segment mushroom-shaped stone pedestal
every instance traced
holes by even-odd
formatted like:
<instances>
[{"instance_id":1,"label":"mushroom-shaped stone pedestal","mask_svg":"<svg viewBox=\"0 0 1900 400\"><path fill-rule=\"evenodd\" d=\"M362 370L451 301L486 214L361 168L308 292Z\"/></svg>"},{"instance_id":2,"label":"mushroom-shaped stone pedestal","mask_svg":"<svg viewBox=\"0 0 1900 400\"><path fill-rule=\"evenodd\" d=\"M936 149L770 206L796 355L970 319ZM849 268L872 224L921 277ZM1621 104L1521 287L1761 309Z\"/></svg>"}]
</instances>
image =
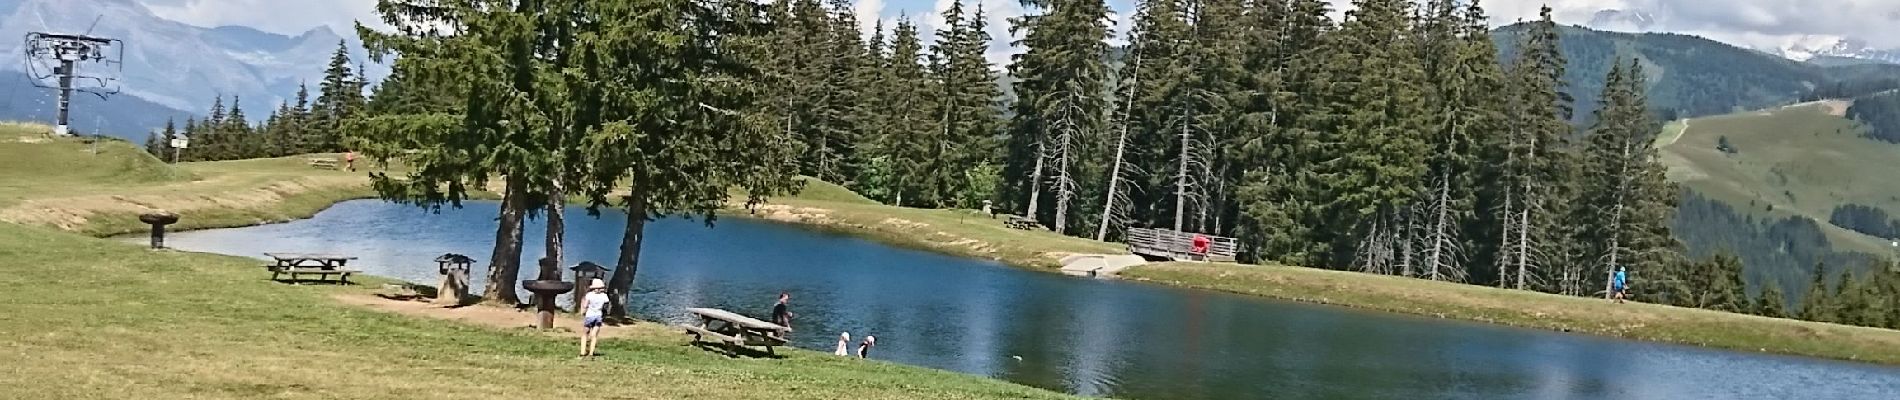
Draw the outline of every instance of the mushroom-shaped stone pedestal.
<instances>
[{"instance_id":1,"label":"mushroom-shaped stone pedestal","mask_svg":"<svg viewBox=\"0 0 1900 400\"><path fill-rule=\"evenodd\" d=\"M557 310L554 299L560 294L574 289L575 283L557 280L524 280L520 282L522 287L534 294L538 317L538 328L543 329L553 328L554 315Z\"/></svg>"},{"instance_id":2,"label":"mushroom-shaped stone pedestal","mask_svg":"<svg viewBox=\"0 0 1900 400\"><path fill-rule=\"evenodd\" d=\"M165 226L176 223L179 219L178 215L167 212L153 212L139 215L138 219L142 222L152 226L151 233L151 248L156 249L160 249L164 248L164 242Z\"/></svg>"}]
</instances>

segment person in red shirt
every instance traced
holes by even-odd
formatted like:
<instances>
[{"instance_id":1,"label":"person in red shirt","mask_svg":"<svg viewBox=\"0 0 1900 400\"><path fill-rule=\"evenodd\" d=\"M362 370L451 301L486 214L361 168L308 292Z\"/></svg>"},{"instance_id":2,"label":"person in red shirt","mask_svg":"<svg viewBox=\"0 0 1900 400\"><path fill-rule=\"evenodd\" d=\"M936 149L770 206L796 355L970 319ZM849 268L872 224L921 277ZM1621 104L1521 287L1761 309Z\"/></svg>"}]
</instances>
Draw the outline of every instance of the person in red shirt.
<instances>
[{"instance_id":1,"label":"person in red shirt","mask_svg":"<svg viewBox=\"0 0 1900 400\"><path fill-rule=\"evenodd\" d=\"M1192 240L1192 252L1199 254L1206 254L1209 252L1210 240L1207 236L1196 234Z\"/></svg>"}]
</instances>

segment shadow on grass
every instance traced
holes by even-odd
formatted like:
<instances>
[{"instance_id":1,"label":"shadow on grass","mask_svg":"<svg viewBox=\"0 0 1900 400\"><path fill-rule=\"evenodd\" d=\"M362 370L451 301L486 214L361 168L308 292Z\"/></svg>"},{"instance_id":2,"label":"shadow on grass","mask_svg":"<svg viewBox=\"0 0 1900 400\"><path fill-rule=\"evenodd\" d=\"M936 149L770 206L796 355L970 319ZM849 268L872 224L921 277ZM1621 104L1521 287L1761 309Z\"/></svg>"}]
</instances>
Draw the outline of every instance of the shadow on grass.
<instances>
[{"instance_id":1,"label":"shadow on grass","mask_svg":"<svg viewBox=\"0 0 1900 400\"><path fill-rule=\"evenodd\" d=\"M688 344L690 346L696 347L704 351L719 354L731 358L780 359L784 359L787 357L775 353L743 346L730 345L712 342L695 341Z\"/></svg>"}]
</instances>

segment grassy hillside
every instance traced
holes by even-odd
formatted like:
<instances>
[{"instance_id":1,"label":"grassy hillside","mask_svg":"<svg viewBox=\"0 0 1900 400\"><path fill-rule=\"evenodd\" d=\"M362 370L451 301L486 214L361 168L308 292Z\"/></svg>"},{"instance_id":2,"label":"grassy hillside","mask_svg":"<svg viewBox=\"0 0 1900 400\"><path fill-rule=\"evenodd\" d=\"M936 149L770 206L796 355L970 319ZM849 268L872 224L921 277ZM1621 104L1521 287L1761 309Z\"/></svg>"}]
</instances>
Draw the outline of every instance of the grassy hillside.
<instances>
[{"instance_id":1,"label":"grassy hillside","mask_svg":"<svg viewBox=\"0 0 1900 400\"><path fill-rule=\"evenodd\" d=\"M1837 80L1867 79L1871 77L1900 77L1900 65L1822 65L1803 63L1694 36L1662 33L1626 33L1597 31L1574 26L1560 28L1562 49L1568 61L1564 80L1570 85L1569 92L1576 100L1575 122L1586 123L1596 106L1603 82L1614 60L1635 57L1642 60L1650 81L1649 98L1651 108L1667 116L1693 117L1723 114L1789 104L1816 87ZM1519 24L1499 28L1492 34L1505 61L1513 57L1526 25Z\"/></svg>"},{"instance_id":2,"label":"grassy hillside","mask_svg":"<svg viewBox=\"0 0 1900 400\"><path fill-rule=\"evenodd\" d=\"M1760 111L1687 120L1673 125L1683 130L1680 135L1664 135L1661 154L1672 180L1762 219L1798 215L1824 222L1835 207L1850 203L1868 205L1900 213L1900 180L1892 179L1895 165L1900 163L1900 146L1867 138L1861 125L1840 115L1848 105L1846 101L1828 101ZM1829 226L1829 239L1851 250L1881 254L1889 250L1887 241ZM1716 149L1723 136L1738 150L1732 154Z\"/></svg>"},{"instance_id":3,"label":"grassy hillside","mask_svg":"<svg viewBox=\"0 0 1900 400\"><path fill-rule=\"evenodd\" d=\"M221 227L287 220L319 210L337 201L372 195L362 174L309 168L303 156L213 163L164 164L134 144L106 139L90 143L78 138L50 138L43 134L51 128L33 124L0 123L0 217L0 221L101 235L142 231L148 228L134 219L140 213L163 209L183 216L177 228Z\"/></svg>"}]
</instances>

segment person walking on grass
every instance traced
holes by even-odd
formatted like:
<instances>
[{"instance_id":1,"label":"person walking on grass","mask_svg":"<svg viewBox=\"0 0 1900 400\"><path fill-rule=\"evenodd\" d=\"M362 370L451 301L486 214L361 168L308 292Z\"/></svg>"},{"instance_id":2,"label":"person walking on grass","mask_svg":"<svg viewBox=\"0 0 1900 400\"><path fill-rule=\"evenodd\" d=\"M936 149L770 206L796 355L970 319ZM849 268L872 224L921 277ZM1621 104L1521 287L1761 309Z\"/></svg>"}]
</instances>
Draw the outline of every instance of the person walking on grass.
<instances>
[{"instance_id":1,"label":"person walking on grass","mask_svg":"<svg viewBox=\"0 0 1900 400\"><path fill-rule=\"evenodd\" d=\"M1624 303L1626 298L1627 286L1626 270L1624 266L1618 266L1612 277L1611 287L1613 298L1616 303Z\"/></svg>"},{"instance_id":2,"label":"person walking on grass","mask_svg":"<svg viewBox=\"0 0 1900 400\"><path fill-rule=\"evenodd\" d=\"M598 333L604 323L604 308L609 299L605 292L606 286L601 279L592 279L589 287L589 291L582 300L581 307L583 311L583 329L581 339L581 357L588 357L594 356L598 340Z\"/></svg>"},{"instance_id":3,"label":"person walking on grass","mask_svg":"<svg viewBox=\"0 0 1900 400\"><path fill-rule=\"evenodd\" d=\"M358 155L352 150L346 152L344 157L347 171L351 172L355 172L356 168L354 164Z\"/></svg>"},{"instance_id":4,"label":"person walking on grass","mask_svg":"<svg viewBox=\"0 0 1900 400\"><path fill-rule=\"evenodd\" d=\"M849 356L848 349L850 340L850 336L848 332L841 332L834 354L838 356Z\"/></svg>"}]
</instances>

